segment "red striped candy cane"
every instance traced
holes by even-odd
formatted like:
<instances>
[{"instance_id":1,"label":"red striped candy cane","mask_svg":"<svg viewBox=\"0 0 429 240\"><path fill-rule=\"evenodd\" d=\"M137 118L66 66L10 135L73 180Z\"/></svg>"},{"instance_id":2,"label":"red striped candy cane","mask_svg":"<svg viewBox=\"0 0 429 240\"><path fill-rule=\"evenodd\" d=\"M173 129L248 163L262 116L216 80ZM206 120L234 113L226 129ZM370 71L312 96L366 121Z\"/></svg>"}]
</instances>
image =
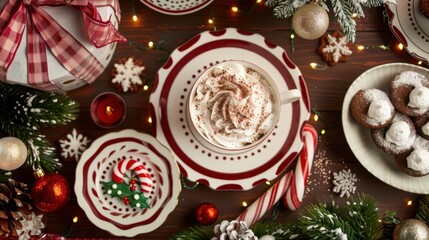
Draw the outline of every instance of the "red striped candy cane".
<instances>
[{"instance_id":1,"label":"red striped candy cane","mask_svg":"<svg viewBox=\"0 0 429 240\"><path fill-rule=\"evenodd\" d=\"M145 193L150 193L152 190L154 185L150 174L142 163L136 160L132 159L128 159L126 160L122 160L117 163L114 167L112 173L112 179L114 182L121 183L124 181L124 174L127 170L131 170L135 172L137 175L140 185L141 191Z\"/></svg>"},{"instance_id":2,"label":"red striped candy cane","mask_svg":"<svg viewBox=\"0 0 429 240\"><path fill-rule=\"evenodd\" d=\"M244 221L248 226L252 225L264 215L286 192L290 185L293 176L293 172L288 172L278 181L270 188L264 193L254 202L241 214L235 219L238 221Z\"/></svg>"},{"instance_id":3,"label":"red striped candy cane","mask_svg":"<svg viewBox=\"0 0 429 240\"><path fill-rule=\"evenodd\" d=\"M283 176L269 189L264 193L241 214L235 219L238 221L244 221L249 227L261 218L281 197L285 195L284 203L288 204L288 199L293 199L295 204L293 208L288 205L286 205L289 209L296 209L302 200L312 163L313 161L314 153L317 143L317 131L310 125L305 123L303 130L303 148L299 156L295 172L292 170L288 172Z\"/></svg>"},{"instance_id":4,"label":"red striped candy cane","mask_svg":"<svg viewBox=\"0 0 429 240\"><path fill-rule=\"evenodd\" d=\"M285 196L283 200L285 206L291 210L296 210L300 205L302 201L307 183L309 175L312 165L314 157L315 150L317 145L317 133L315 129L310 125L306 124L303 131L303 141L304 143L303 148L299 156L298 161L295 168L295 174L292 180L291 186L287 191Z\"/></svg>"}]
</instances>

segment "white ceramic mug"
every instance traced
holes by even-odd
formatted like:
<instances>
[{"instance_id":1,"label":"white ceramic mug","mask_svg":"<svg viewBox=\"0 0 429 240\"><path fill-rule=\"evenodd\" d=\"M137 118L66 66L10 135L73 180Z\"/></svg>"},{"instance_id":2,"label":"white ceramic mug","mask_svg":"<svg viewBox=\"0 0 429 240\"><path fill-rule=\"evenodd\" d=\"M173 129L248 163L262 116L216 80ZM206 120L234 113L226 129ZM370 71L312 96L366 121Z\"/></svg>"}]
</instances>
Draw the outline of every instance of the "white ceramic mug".
<instances>
[{"instance_id":1,"label":"white ceramic mug","mask_svg":"<svg viewBox=\"0 0 429 240\"><path fill-rule=\"evenodd\" d=\"M245 61L232 60L217 64L209 68L200 75L193 86L188 99L188 117L196 136L215 148L228 151L240 151L255 147L260 143L273 131L280 117L281 106L301 99L301 91L297 89L289 89L285 91L280 91L277 85L270 75L256 65Z\"/></svg>"}]
</instances>

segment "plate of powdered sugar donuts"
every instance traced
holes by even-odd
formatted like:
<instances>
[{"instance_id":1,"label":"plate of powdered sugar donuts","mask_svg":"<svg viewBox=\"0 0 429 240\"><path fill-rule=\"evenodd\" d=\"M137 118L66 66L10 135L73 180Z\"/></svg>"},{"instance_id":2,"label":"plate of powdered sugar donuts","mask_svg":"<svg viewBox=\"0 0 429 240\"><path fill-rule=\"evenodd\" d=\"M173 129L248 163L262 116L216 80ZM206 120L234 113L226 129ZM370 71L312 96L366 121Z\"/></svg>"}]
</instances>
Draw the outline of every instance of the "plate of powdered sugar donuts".
<instances>
[{"instance_id":1,"label":"plate of powdered sugar donuts","mask_svg":"<svg viewBox=\"0 0 429 240\"><path fill-rule=\"evenodd\" d=\"M419 66L403 63L390 63L371 68L360 75L350 86L345 96L342 109L342 122L346 139L353 153L365 168L375 176L384 182L394 187L410 192L422 194L429 194L429 83L429 70Z\"/></svg>"}]
</instances>

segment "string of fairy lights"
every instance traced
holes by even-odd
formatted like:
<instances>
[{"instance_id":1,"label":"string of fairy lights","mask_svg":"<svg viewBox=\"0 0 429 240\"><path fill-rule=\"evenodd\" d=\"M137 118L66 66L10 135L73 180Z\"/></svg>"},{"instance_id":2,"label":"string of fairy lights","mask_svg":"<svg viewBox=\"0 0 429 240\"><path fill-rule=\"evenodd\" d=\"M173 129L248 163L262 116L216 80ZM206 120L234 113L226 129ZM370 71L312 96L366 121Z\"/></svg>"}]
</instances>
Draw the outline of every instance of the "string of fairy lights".
<instances>
[{"instance_id":1,"label":"string of fairy lights","mask_svg":"<svg viewBox=\"0 0 429 240\"><path fill-rule=\"evenodd\" d=\"M362 44L353 44L353 48L359 52L364 51L377 49L387 51L392 50L403 51L405 46L401 43L394 44L393 38L388 44L383 44L366 46ZM155 50L162 51L168 54L171 52L163 47L164 41L162 40L157 42L149 41L144 44L131 41L128 42L129 46L144 51L148 51ZM327 127L326 124L326 119L322 113L312 108L310 120L317 124L318 121L322 123L319 133L322 135L326 134ZM237 16L241 14L252 14L257 8L257 6L264 4L264 0L256 0L250 10L245 10L241 9L236 5L232 5L229 10L233 16ZM208 28L215 30L217 29L216 24L216 17L212 15L208 17L206 22L200 25L201 27ZM197 188L200 184L197 182L191 182L182 176L181 182L184 189L191 190ZM311 70L322 71L328 69L327 64L316 62L308 63ZM136 0L132 0L132 21L137 24L142 20L138 13L137 13L135 4ZM295 52L295 34L291 25L291 27L289 38L291 51ZM78 223L78 216L73 216L70 227L63 236L70 236L74 224ZM410 207L414 204L412 199L406 199L404 204ZM239 204L244 208L248 207L249 203L247 201L243 201ZM275 206L271 218L275 219L278 214L275 210ZM148 85L144 85L142 90L147 91L151 88ZM150 116L146 118L148 124L152 124L152 119ZM420 60L415 63L419 65L426 64ZM272 184L269 180L264 183L268 186ZM165 58L160 60L166 60Z\"/></svg>"}]
</instances>

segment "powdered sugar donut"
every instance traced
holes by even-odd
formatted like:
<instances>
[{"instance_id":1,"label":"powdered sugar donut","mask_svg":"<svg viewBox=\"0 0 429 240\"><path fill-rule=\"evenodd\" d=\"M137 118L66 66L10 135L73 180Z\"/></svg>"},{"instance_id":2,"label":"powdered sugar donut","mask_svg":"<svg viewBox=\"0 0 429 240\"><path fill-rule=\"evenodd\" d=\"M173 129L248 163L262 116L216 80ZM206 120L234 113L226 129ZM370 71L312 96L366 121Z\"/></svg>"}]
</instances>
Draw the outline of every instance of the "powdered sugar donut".
<instances>
[{"instance_id":1,"label":"powdered sugar donut","mask_svg":"<svg viewBox=\"0 0 429 240\"><path fill-rule=\"evenodd\" d=\"M378 128L382 128L391 124L396 113L394 108L389 98L386 93L378 89L367 89L365 90L359 90L354 96L351 101L351 112L353 117L357 123L364 127L372 129Z\"/></svg>"},{"instance_id":2,"label":"powdered sugar donut","mask_svg":"<svg viewBox=\"0 0 429 240\"><path fill-rule=\"evenodd\" d=\"M426 77L419 73L412 71L404 71L397 75L392 82L390 88L390 98L393 105L397 111L408 116L415 117L420 116L426 113L429 109L429 81Z\"/></svg>"},{"instance_id":3,"label":"powdered sugar donut","mask_svg":"<svg viewBox=\"0 0 429 240\"><path fill-rule=\"evenodd\" d=\"M404 153L410 150L416 138L416 130L412 121L408 116L398 113L396 113L395 117L390 125L384 128L378 129L371 129L371 135L373 140L377 147L381 149L386 153L395 155Z\"/></svg>"},{"instance_id":4,"label":"powdered sugar donut","mask_svg":"<svg viewBox=\"0 0 429 240\"><path fill-rule=\"evenodd\" d=\"M415 141L411 150L399 155L395 155L395 160L396 162L406 174L416 177L424 176L429 174L429 141L419 136L418 135Z\"/></svg>"}]
</instances>

